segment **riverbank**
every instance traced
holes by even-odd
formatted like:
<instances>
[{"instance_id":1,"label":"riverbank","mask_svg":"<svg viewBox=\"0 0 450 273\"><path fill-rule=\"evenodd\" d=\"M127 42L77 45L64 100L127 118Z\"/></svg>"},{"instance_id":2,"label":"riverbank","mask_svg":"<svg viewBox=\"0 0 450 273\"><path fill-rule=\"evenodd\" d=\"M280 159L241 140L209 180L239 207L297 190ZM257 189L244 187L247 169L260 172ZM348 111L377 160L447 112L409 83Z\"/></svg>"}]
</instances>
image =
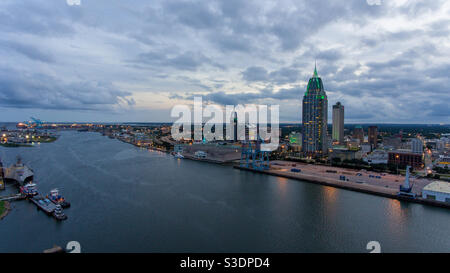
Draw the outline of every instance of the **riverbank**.
<instances>
[{"instance_id":1,"label":"riverbank","mask_svg":"<svg viewBox=\"0 0 450 273\"><path fill-rule=\"evenodd\" d=\"M0 143L0 146L3 147L9 147L7 148L16 147L33 147L33 145L31 144L26 144L10 143Z\"/></svg>"},{"instance_id":2,"label":"riverbank","mask_svg":"<svg viewBox=\"0 0 450 273\"><path fill-rule=\"evenodd\" d=\"M9 213L10 209L10 203L6 201L0 201L0 220L1 220Z\"/></svg>"},{"instance_id":3,"label":"riverbank","mask_svg":"<svg viewBox=\"0 0 450 273\"><path fill-rule=\"evenodd\" d=\"M234 168L253 172L266 174L295 180L327 186L348 190L358 192L380 196L398 200L429 205L437 207L450 208L450 203L440 202L425 199L418 197L414 199L397 195L398 190L390 188L376 186L364 183L355 183L347 181L342 181L328 177L322 176L298 173L283 172L276 170L257 170L249 168L238 166L234 166Z\"/></svg>"}]
</instances>

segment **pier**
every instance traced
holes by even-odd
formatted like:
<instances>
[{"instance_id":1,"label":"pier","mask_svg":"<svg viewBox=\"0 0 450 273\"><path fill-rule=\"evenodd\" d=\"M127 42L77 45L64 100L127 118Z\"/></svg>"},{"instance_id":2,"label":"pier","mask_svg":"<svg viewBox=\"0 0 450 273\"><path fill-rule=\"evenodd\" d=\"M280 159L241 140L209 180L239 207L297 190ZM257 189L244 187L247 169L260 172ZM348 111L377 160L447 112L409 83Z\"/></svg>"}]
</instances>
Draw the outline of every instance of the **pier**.
<instances>
[{"instance_id":1,"label":"pier","mask_svg":"<svg viewBox=\"0 0 450 273\"><path fill-rule=\"evenodd\" d=\"M17 194L13 194L5 196L0 196L0 201L11 201L22 200L26 198L23 194L19 193Z\"/></svg>"}]
</instances>

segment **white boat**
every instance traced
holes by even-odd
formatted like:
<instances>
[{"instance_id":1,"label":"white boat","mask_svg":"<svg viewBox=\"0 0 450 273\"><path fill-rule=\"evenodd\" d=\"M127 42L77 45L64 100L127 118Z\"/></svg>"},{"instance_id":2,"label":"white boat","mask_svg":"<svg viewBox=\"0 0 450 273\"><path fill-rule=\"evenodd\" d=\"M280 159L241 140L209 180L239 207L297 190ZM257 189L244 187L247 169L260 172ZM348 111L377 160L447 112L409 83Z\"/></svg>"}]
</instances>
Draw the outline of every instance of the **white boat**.
<instances>
[{"instance_id":1,"label":"white boat","mask_svg":"<svg viewBox=\"0 0 450 273\"><path fill-rule=\"evenodd\" d=\"M67 217L64 213L61 207L61 205L57 204L55 210L53 212L53 216L58 220L66 220L67 218Z\"/></svg>"},{"instance_id":2,"label":"white boat","mask_svg":"<svg viewBox=\"0 0 450 273\"><path fill-rule=\"evenodd\" d=\"M177 153L173 156L176 158L181 158L181 159L185 157L179 153Z\"/></svg>"}]
</instances>

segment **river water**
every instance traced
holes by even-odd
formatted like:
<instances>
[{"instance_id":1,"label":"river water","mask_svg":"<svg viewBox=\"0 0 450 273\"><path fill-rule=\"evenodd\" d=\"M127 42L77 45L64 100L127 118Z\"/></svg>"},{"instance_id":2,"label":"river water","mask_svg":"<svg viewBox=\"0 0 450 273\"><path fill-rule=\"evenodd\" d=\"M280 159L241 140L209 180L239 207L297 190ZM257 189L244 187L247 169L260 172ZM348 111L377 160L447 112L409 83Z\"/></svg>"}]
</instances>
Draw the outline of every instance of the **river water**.
<instances>
[{"instance_id":1,"label":"river water","mask_svg":"<svg viewBox=\"0 0 450 273\"><path fill-rule=\"evenodd\" d=\"M69 218L63 222L59 222L40 211L32 204L26 201L13 201L11 213L0 221L0 252L41 252L55 244L65 247L68 241L79 241L82 252L368 252L365 247L369 241L379 241L382 252L450 252L450 210L403 202L376 196L237 170L231 167L174 158L166 154L137 148L131 145L90 132L63 131L58 141L29 148L0 148L0 156L7 165L14 163L16 156L20 154L24 162L34 169L39 191L44 194L57 187L73 206L65 211ZM2 195L15 190L10 186Z\"/></svg>"}]
</instances>

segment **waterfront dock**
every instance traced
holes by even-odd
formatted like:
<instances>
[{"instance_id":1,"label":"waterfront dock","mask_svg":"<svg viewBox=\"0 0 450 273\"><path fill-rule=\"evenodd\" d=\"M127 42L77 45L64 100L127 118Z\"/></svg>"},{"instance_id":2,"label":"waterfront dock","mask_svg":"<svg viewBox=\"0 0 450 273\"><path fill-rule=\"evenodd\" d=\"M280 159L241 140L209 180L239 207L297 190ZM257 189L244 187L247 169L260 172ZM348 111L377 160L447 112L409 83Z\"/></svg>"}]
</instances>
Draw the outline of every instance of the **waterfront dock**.
<instances>
[{"instance_id":1,"label":"waterfront dock","mask_svg":"<svg viewBox=\"0 0 450 273\"><path fill-rule=\"evenodd\" d=\"M0 196L0 201L9 201L22 200L26 198L23 194L19 193L17 194L13 194L5 196Z\"/></svg>"},{"instance_id":2,"label":"waterfront dock","mask_svg":"<svg viewBox=\"0 0 450 273\"><path fill-rule=\"evenodd\" d=\"M39 208L37 209L41 209L42 210L49 215L50 215L55 211L56 207L57 206L48 199L42 196L36 196L30 199L29 200Z\"/></svg>"},{"instance_id":3,"label":"waterfront dock","mask_svg":"<svg viewBox=\"0 0 450 273\"><path fill-rule=\"evenodd\" d=\"M396 189L380 186L371 185L366 183L361 183L339 180L337 179L319 175L308 174L300 172L289 172L275 169L265 170L257 170L250 168L235 165L234 168L247 171L281 177L295 180L310 183L333 187L352 191L375 195L389 198L399 200L446 208L450 208L450 203L441 202L425 199L420 197L410 198L398 195L398 189Z\"/></svg>"}]
</instances>

